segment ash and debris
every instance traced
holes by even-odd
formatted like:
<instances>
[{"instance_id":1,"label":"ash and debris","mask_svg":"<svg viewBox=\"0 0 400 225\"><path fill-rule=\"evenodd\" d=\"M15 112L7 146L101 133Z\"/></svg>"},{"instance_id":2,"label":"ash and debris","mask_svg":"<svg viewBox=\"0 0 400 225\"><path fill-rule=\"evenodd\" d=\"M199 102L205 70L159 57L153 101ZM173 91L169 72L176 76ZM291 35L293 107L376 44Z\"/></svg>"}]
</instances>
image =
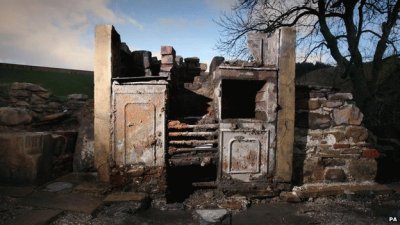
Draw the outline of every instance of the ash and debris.
<instances>
[{"instance_id":1,"label":"ash and debris","mask_svg":"<svg viewBox=\"0 0 400 225\"><path fill-rule=\"evenodd\" d=\"M389 217L400 217L400 194L365 195L345 194L334 197L328 197L310 198L298 203L289 203L281 201L279 197L260 199L250 199L243 196L226 196L218 190L198 190L182 203L165 203L164 199L153 200L151 204L138 202L103 203L93 214L65 211L51 221L50 225L104 225L108 224L121 225L136 224L140 225L149 224L184 224L199 224L194 215L196 209L228 209L232 214L232 224L340 224L387 224ZM17 217L37 208L20 204L20 199L11 197L0 196L0 225L7 224Z\"/></svg>"},{"instance_id":2,"label":"ash and debris","mask_svg":"<svg viewBox=\"0 0 400 225\"><path fill-rule=\"evenodd\" d=\"M24 206L18 205L18 201L16 198L5 196L1 196L0 194L0 225L3 225L5 221L9 221L14 219L19 215L23 214L27 211L32 210L32 207L28 206Z\"/></svg>"}]
</instances>

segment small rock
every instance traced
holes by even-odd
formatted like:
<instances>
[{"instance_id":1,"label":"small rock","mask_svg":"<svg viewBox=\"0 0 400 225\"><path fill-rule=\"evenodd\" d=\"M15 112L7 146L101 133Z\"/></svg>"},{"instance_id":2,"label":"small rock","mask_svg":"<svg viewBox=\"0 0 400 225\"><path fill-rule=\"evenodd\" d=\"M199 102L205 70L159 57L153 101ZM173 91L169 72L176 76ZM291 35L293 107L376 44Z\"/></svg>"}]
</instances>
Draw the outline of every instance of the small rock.
<instances>
[{"instance_id":1,"label":"small rock","mask_svg":"<svg viewBox=\"0 0 400 225\"><path fill-rule=\"evenodd\" d=\"M330 168L326 170L325 175L325 179L329 181L336 182L342 182L346 181L346 175L342 169Z\"/></svg>"},{"instance_id":2,"label":"small rock","mask_svg":"<svg viewBox=\"0 0 400 225\"><path fill-rule=\"evenodd\" d=\"M45 91L47 92L42 91L44 92L40 91L42 92L35 92L33 93L40 97L46 99L48 99L50 96L50 92Z\"/></svg>"},{"instance_id":3,"label":"small rock","mask_svg":"<svg viewBox=\"0 0 400 225\"><path fill-rule=\"evenodd\" d=\"M201 225L205 225L224 224L231 224L231 214L228 210L224 209L210 209L206 210L196 210L196 213L199 217L199 222Z\"/></svg>"},{"instance_id":4,"label":"small rock","mask_svg":"<svg viewBox=\"0 0 400 225\"><path fill-rule=\"evenodd\" d=\"M294 203L301 202L301 199L299 197L296 192L281 192L280 196L278 197L283 201L290 202Z\"/></svg>"},{"instance_id":5,"label":"small rock","mask_svg":"<svg viewBox=\"0 0 400 225\"><path fill-rule=\"evenodd\" d=\"M40 86L35 84L29 83L23 83L15 82L11 85L10 89L13 90L28 90L34 92L47 92L49 91Z\"/></svg>"},{"instance_id":6,"label":"small rock","mask_svg":"<svg viewBox=\"0 0 400 225\"><path fill-rule=\"evenodd\" d=\"M250 204L250 202L245 196L235 195L234 196L228 197L220 204L219 205L220 208L224 208L232 210L241 210L246 209Z\"/></svg>"},{"instance_id":7,"label":"small rock","mask_svg":"<svg viewBox=\"0 0 400 225\"><path fill-rule=\"evenodd\" d=\"M71 189L73 186L73 184L68 182L55 182L53 183L52 183L48 185L47 185L45 190L51 192L57 192L62 191L67 189Z\"/></svg>"},{"instance_id":8,"label":"small rock","mask_svg":"<svg viewBox=\"0 0 400 225\"><path fill-rule=\"evenodd\" d=\"M19 101L14 104L14 105L18 107L26 108L30 106L30 104L28 102L24 101Z\"/></svg>"},{"instance_id":9,"label":"small rock","mask_svg":"<svg viewBox=\"0 0 400 225\"><path fill-rule=\"evenodd\" d=\"M32 122L32 116L28 110L19 108L5 107L0 107L0 124L8 125L9 126L13 126L25 124L28 124Z\"/></svg>"},{"instance_id":10,"label":"small rock","mask_svg":"<svg viewBox=\"0 0 400 225\"><path fill-rule=\"evenodd\" d=\"M330 127L331 118L328 114L310 113L309 116L308 121L309 119L309 128L312 129L321 129Z\"/></svg>"},{"instance_id":11,"label":"small rock","mask_svg":"<svg viewBox=\"0 0 400 225\"><path fill-rule=\"evenodd\" d=\"M40 113L44 112L44 110L46 107L46 105L42 104L38 105L31 105L31 108L30 109L35 112Z\"/></svg>"},{"instance_id":12,"label":"small rock","mask_svg":"<svg viewBox=\"0 0 400 225\"><path fill-rule=\"evenodd\" d=\"M348 124L353 125L360 125L363 119L363 115L360 111L359 108L353 105L347 105L337 109L334 109L333 114L334 121L336 125Z\"/></svg>"},{"instance_id":13,"label":"small rock","mask_svg":"<svg viewBox=\"0 0 400 225\"><path fill-rule=\"evenodd\" d=\"M356 143L359 142L366 141L368 138L368 131L366 128L359 126L351 126L347 127L345 132L346 138L351 139Z\"/></svg>"},{"instance_id":14,"label":"small rock","mask_svg":"<svg viewBox=\"0 0 400 225\"><path fill-rule=\"evenodd\" d=\"M329 100L325 102L324 105L325 107L332 108L336 108L343 105L343 102L339 100Z\"/></svg>"},{"instance_id":15,"label":"small rock","mask_svg":"<svg viewBox=\"0 0 400 225\"><path fill-rule=\"evenodd\" d=\"M351 100L353 99L353 95L350 93L335 93L333 94L329 94L328 97L329 100Z\"/></svg>"},{"instance_id":16,"label":"small rock","mask_svg":"<svg viewBox=\"0 0 400 225\"><path fill-rule=\"evenodd\" d=\"M44 104L46 103L46 99L43 98L35 94L32 94L30 101L31 104L34 105L40 104Z\"/></svg>"},{"instance_id":17,"label":"small rock","mask_svg":"<svg viewBox=\"0 0 400 225\"><path fill-rule=\"evenodd\" d=\"M84 94L71 94L67 96L67 99L70 100L85 101L88 99L88 96Z\"/></svg>"},{"instance_id":18,"label":"small rock","mask_svg":"<svg viewBox=\"0 0 400 225\"><path fill-rule=\"evenodd\" d=\"M31 95L31 92L30 92L26 90L20 90L16 89L18 90L10 90L9 94L11 97L15 97L15 98L19 99L23 98L22 99L28 98L28 100Z\"/></svg>"}]
</instances>

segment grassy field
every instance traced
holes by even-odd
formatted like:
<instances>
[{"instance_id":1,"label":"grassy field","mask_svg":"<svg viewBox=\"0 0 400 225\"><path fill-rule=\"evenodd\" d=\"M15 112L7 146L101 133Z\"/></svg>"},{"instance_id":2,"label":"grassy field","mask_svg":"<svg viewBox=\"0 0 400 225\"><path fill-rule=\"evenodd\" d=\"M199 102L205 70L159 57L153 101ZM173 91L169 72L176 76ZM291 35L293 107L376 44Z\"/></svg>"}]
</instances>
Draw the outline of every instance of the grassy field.
<instances>
[{"instance_id":1,"label":"grassy field","mask_svg":"<svg viewBox=\"0 0 400 225\"><path fill-rule=\"evenodd\" d=\"M47 89L54 95L63 98L69 94L76 93L80 93L88 95L91 98L93 98L93 89L94 91L93 77L92 75L75 73L77 74L58 72L34 71L11 68L0 68L0 84L5 84L15 82L27 82L31 83L38 84Z\"/></svg>"}]
</instances>

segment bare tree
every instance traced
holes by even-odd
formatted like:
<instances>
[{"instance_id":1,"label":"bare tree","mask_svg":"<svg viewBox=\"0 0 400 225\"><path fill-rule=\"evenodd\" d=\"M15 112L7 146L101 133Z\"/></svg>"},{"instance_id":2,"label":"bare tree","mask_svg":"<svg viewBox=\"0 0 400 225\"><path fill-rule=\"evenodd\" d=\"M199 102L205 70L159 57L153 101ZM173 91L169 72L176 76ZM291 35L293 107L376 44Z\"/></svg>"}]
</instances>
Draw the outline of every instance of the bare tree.
<instances>
[{"instance_id":1,"label":"bare tree","mask_svg":"<svg viewBox=\"0 0 400 225\"><path fill-rule=\"evenodd\" d=\"M247 33L251 31L270 33L281 27L296 27L298 31L298 46L307 47L307 51L304 56L304 60L316 52L329 53L338 66L345 68L344 76L349 76L353 84L355 97L361 109L375 94L379 85L379 75L384 59L391 56L398 56L398 49L400 41L400 32L399 20L400 0L239 0L230 15L225 14L217 22L222 29L222 35L218 45L219 48L229 54L237 56L241 55L245 52L243 45ZM372 61L372 77L367 79L363 63Z\"/></svg>"}]
</instances>

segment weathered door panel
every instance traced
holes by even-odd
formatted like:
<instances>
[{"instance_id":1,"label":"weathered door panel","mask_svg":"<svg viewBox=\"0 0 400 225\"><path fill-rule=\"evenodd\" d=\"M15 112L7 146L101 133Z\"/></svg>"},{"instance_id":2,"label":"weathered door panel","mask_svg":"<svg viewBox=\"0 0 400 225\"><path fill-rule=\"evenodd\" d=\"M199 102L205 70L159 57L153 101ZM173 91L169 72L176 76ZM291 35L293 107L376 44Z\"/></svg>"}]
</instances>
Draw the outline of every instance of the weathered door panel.
<instances>
[{"instance_id":1,"label":"weathered door panel","mask_svg":"<svg viewBox=\"0 0 400 225\"><path fill-rule=\"evenodd\" d=\"M250 181L268 173L269 167L269 131L265 130L261 131L229 130L221 130L220 135L221 151L220 155L222 164L220 165L221 173L229 176L234 179L240 180L246 182Z\"/></svg>"},{"instance_id":2,"label":"weathered door panel","mask_svg":"<svg viewBox=\"0 0 400 225\"><path fill-rule=\"evenodd\" d=\"M228 164L229 162L229 168L228 170L230 174L245 173L259 173L260 171L261 144L259 140L253 138L249 138L237 139L234 138L229 141L228 149L229 159Z\"/></svg>"},{"instance_id":3,"label":"weathered door panel","mask_svg":"<svg viewBox=\"0 0 400 225\"><path fill-rule=\"evenodd\" d=\"M156 109L154 105L150 103L129 103L125 105L125 163L128 164L143 162L147 165L155 164L156 158L155 153L156 141L155 137L156 129L156 122L155 111Z\"/></svg>"},{"instance_id":4,"label":"weathered door panel","mask_svg":"<svg viewBox=\"0 0 400 225\"><path fill-rule=\"evenodd\" d=\"M113 157L116 165L122 165L142 163L148 166L164 166L165 157L165 124L166 93L166 85L149 85L142 84L138 85L113 85L113 147Z\"/></svg>"}]
</instances>

